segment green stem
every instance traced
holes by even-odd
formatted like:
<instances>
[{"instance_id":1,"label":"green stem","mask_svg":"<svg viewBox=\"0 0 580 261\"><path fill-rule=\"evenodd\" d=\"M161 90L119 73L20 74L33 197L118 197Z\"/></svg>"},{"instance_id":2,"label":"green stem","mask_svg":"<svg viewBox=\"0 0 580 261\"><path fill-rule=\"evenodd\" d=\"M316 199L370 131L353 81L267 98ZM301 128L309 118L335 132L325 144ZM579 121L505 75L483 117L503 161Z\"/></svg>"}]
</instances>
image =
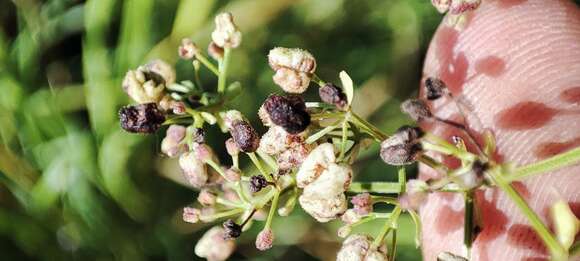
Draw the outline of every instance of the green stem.
<instances>
[{"instance_id":1,"label":"green stem","mask_svg":"<svg viewBox=\"0 0 580 261\"><path fill-rule=\"evenodd\" d=\"M258 155L263 159L272 171L273 172L274 172L278 169L276 160L271 156L263 152L257 151Z\"/></svg>"},{"instance_id":2,"label":"green stem","mask_svg":"<svg viewBox=\"0 0 580 261\"><path fill-rule=\"evenodd\" d=\"M391 229L395 229L397 228L396 224L398 220L398 218L401 212L401 207L400 209L398 206L394 208L392 213L388 220L385 223L383 227L377 236L374 240L371 247L375 249L379 247L382 243L385 237L387 236Z\"/></svg>"},{"instance_id":3,"label":"green stem","mask_svg":"<svg viewBox=\"0 0 580 261\"><path fill-rule=\"evenodd\" d=\"M354 125L355 124L356 124L364 129L372 136L380 142L384 140L389 136L385 134L379 129L377 128L376 127L360 117L356 114L355 113L351 113Z\"/></svg>"},{"instance_id":4,"label":"green stem","mask_svg":"<svg viewBox=\"0 0 580 261\"><path fill-rule=\"evenodd\" d=\"M341 148L338 160L340 163L344 158L346 150L347 144L348 124L348 120L350 113L346 115L342 123L342 129L341 144Z\"/></svg>"},{"instance_id":5,"label":"green stem","mask_svg":"<svg viewBox=\"0 0 580 261\"><path fill-rule=\"evenodd\" d=\"M319 75L313 74L313 80L321 87L322 87L326 84L325 83L320 77L317 76Z\"/></svg>"},{"instance_id":6,"label":"green stem","mask_svg":"<svg viewBox=\"0 0 580 261\"><path fill-rule=\"evenodd\" d=\"M464 197L465 206L464 217L464 244L467 250L467 256L470 260L471 252L471 248L473 240L474 218L474 192L472 190L465 192Z\"/></svg>"},{"instance_id":7,"label":"green stem","mask_svg":"<svg viewBox=\"0 0 580 261\"><path fill-rule=\"evenodd\" d=\"M216 214L203 218L206 219L213 220L231 216L234 215L236 215L244 212L245 210L241 208L238 208L230 210L224 212L216 213Z\"/></svg>"},{"instance_id":8,"label":"green stem","mask_svg":"<svg viewBox=\"0 0 580 261\"><path fill-rule=\"evenodd\" d=\"M220 74L220 72L215 66L215 65L210 62L204 55L200 54L198 55L196 55L196 59L202 63L207 68L217 76L221 75Z\"/></svg>"},{"instance_id":9,"label":"green stem","mask_svg":"<svg viewBox=\"0 0 580 261\"><path fill-rule=\"evenodd\" d=\"M541 161L520 167L515 170L513 174L509 175L505 178L507 182L511 182L524 179L529 177L535 175L552 171L576 164L580 163L580 147L576 148Z\"/></svg>"},{"instance_id":10,"label":"green stem","mask_svg":"<svg viewBox=\"0 0 580 261\"><path fill-rule=\"evenodd\" d=\"M259 160L256 156L256 154L252 152L253 153L247 153L253 163L258 169L263 176L269 181L271 182L272 181L270 176L265 170Z\"/></svg>"},{"instance_id":11,"label":"green stem","mask_svg":"<svg viewBox=\"0 0 580 261\"><path fill-rule=\"evenodd\" d=\"M393 229L391 245L391 249L389 252L389 257L387 260L393 261L395 260L395 256L397 248L397 229Z\"/></svg>"},{"instance_id":12,"label":"green stem","mask_svg":"<svg viewBox=\"0 0 580 261\"><path fill-rule=\"evenodd\" d=\"M225 179L226 181L231 182L233 182L227 178L227 176L221 167L216 162L211 159L205 162L209 165Z\"/></svg>"},{"instance_id":13,"label":"green stem","mask_svg":"<svg viewBox=\"0 0 580 261\"><path fill-rule=\"evenodd\" d=\"M271 205L267 219L265 227L265 229L269 229L271 228L271 224L274 217L276 210L277 212L277 207L279 199L280 194L280 190L277 190L273 197Z\"/></svg>"},{"instance_id":14,"label":"green stem","mask_svg":"<svg viewBox=\"0 0 580 261\"><path fill-rule=\"evenodd\" d=\"M226 85L227 77L227 73L230 61L231 55L231 49L229 48L224 48L224 58L222 62L220 64L220 68L218 80L218 93L224 93Z\"/></svg>"},{"instance_id":15,"label":"green stem","mask_svg":"<svg viewBox=\"0 0 580 261\"><path fill-rule=\"evenodd\" d=\"M347 192L359 193L368 192L387 194L397 194L401 192L401 186L399 182L352 182Z\"/></svg>"},{"instance_id":16,"label":"green stem","mask_svg":"<svg viewBox=\"0 0 580 261\"><path fill-rule=\"evenodd\" d=\"M545 244L551 253L553 260L566 260L567 256L567 253L559 243L555 237L551 234L549 230L533 210L529 206L521 196L503 176L501 172L496 169L488 172L499 188L505 192L508 196L520 210L524 216L528 219L529 223Z\"/></svg>"},{"instance_id":17,"label":"green stem","mask_svg":"<svg viewBox=\"0 0 580 261\"><path fill-rule=\"evenodd\" d=\"M406 189L406 172L405 167L400 167L398 173L398 179L400 186L400 194L405 193Z\"/></svg>"}]
</instances>

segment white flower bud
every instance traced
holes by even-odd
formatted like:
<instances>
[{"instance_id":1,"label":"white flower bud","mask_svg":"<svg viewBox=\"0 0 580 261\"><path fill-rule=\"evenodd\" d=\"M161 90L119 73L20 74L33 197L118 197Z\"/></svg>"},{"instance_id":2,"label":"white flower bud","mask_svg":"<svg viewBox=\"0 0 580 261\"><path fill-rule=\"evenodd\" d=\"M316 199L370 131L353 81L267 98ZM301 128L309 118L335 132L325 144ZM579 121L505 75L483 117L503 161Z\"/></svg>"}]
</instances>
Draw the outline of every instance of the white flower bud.
<instances>
[{"instance_id":1,"label":"white flower bud","mask_svg":"<svg viewBox=\"0 0 580 261\"><path fill-rule=\"evenodd\" d=\"M276 71L282 68L286 68L305 73L310 74L314 73L316 69L316 61L313 55L307 51L301 49L295 48L289 48L277 47L269 51L268 57L269 63L272 69Z\"/></svg>"},{"instance_id":2,"label":"white flower bud","mask_svg":"<svg viewBox=\"0 0 580 261\"><path fill-rule=\"evenodd\" d=\"M268 127L274 125L271 120L269 115L266 109L265 108L264 104L262 104L258 111L258 115L263 125Z\"/></svg>"},{"instance_id":3,"label":"white flower bud","mask_svg":"<svg viewBox=\"0 0 580 261\"><path fill-rule=\"evenodd\" d=\"M319 222L327 222L335 218L345 212L347 208L347 203L345 195L341 193L341 194L334 196L327 196L321 197L317 195L307 194L302 194L299 198L299 202L302 208Z\"/></svg>"},{"instance_id":4,"label":"white flower bud","mask_svg":"<svg viewBox=\"0 0 580 261\"><path fill-rule=\"evenodd\" d=\"M301 165L312 149L311 145L303 143L298 143L289 146L291 147L278 155L277 161L279 170L290 170Z\"/></svg>"},{"instance_id":5,"label":"white flower bud","mask_svg":"<svg viewBox=\"0 0 580 261\"><path fill-rule=\"evenodd\" d=\"M123 81L122 86L125 92L135 101L140 104L147 103L158 103L164 96L165 86L169 85L175 82L176 77L175 72L171 66L161 60L154 60L154 61L139 67L135 70L131 70L127 72Z\"/></svg>"},{"instance_id":6,"label":"white flower bud","mask_svg":"<svg viewBox=\"0 0 580 261\"><path fill-rule=\"evenodd\" d=\"M181 44L179 47L178 52L179 56L183 59L191 59L195 57L200 51L199 47L190 39L188 38L183 38Z\"/></svg>"},{"instance_id":7,"label":"white flower bud","mask_svg":"<svg viewBox=\"0 0 580 261\"><path fill-rule=\"evenodd\" d=\"M237 121L242 121L245 119L244 118L241 112L236 110L230 110L224 113L222 117L223 117L224 123L227 129L229 130L233 127L233 123Z\"/></svg>"},{"instance_id":8,"label":"white flower bud","mask_svg":"<svg viewBox=\"0 0 580 261\"><path fill-rule=\"evenodd\" d=\"M161 151L165 154L170 157L174 157L186 152L188 148L187 144L182 143L186 133L186 128L182 126L178 125L172 125L167 129L166 137L162 140L161 145Z\"/></svg>"},{"instance_id":9,"label":"white flower bud","mask_svg":"<svg viewBox=\"0 0 580 261\"><path fill-rule=\"evenodd\" d=\"M236 48L241 44L242 36L241 32L238 29L233 20L233 15L230 13L221 13L215 17L215 22L216 26L215 30L211 34L212 39L215 44L223 48Z\"/></svg>"},{"instance_id":10,"label":"white flower bud","mask_svg":"<svg viewBox=\"0 0 580 261\"><path fill-rule=\"evenodd\" d=\"M288 133L281 127L277 126L273 126L268 129L268 131L261 137L259 149L263 152L270 155L276 155L282 152L288 148L287 139Z\"/></svg>"},{"instance_id":11,"label":"white flower bud","mask_svg":"<svg viewBox=\"0 0 580 261\"><path fill-rule=\"evenodd\" d=\"M444 13L448 10L452 0L431 0L432 4L440 13Z\"/></svg>"},{"instance_id":12,"label":"white flower bud","mask_svg":"<svg viewBox=\"0 0 580 261\"><path fill-rule=\"evenodd\" d=\"M235 156L239 155L240 151L235 142L233 139L234 138L228 138L230 139L226 140L225 145L227 153L231 156Z\"/></svg>"},{"instance_id":13,"label":"white flower bud","mask_svg":"<svg viewBox=\"0 0 580 261\"><path fill-rule=\"evenodd\" d=\"M198 209L189 207L185 207L183 210L183 220L186 222L191 223L195 223L199 222L201 213L202 212Z\"/></svg>"},{"instance_id":14,"label":"white flower bud","mask_svg":"<svg viewBox=\"0 0 580 261\"><path fill-rule=\"evenodd\" d=\"M310 84L311 79L311 75L306 73L287 68L281 68L276 71L273 77L273 81L285 91L285 92L290 93L298 94L302 93L306 91Z\"/></svg>"},{"instance_id":15,"label":"white flower bud","mask_svg":"<svg viewBox=\"0 0 580 261\"><path fill-rule=\"evenodd\" d=\"M348 225L351 225L361 220L361 216L358 214L352 209L348 209L341 217L341 221Z\"/></svg>"},{"instance_id":16,"label":"white flower bud","mask_svg":"<svg viewBox=\"0 0 580 261\"><path fill-rule=\"evenodd\" d=\"M271 229L264 229L257 235L256 242L256 248L261 251L264 251L269 249L272 247L274 239L274 235Z\"/></svg>"},{"instance_id":17,"label":"white flower bud","mask_svg":"<svg viewBox=\"0 0 580 261\"><path fill-rule=\"evenodd\" d=\"M198 195L198 199L197 197L198 202L205 206L210 206L215 204L217 199L217 195L213 192L208 189L202 189Z\"/></svg>"},{"instance_id":18,"label":"white flower bud","mask_svg":"<svg viewBox=\"0 0 580 261\"><path fill-rule=\"evenodd\" d=\"M301 166L296 176L297 183L298 187L303 188L315 180L319 176L321 175L324 170L328 168L328 165L335 162L336 158L335 154L334 145L330 143L325 143L316 147L308 156L304 161Z\"/></svg>"},{"instance_id":19,"label":"white flower bud","mask_svg":"<svg viewBox=\"0 0 580 261\"><path fill-rule=\"evenodd\" d=\"M227 259L233 252L235 248L235 243L231 240L225 240L223 237L224 229L219 226L215 226L206 232L198 242L195 247L195 254L200 257L205 258L210 261L223 261Z\"/></svg>"},{"instance_id":20,"label":"white flower bud","mask_svg":"<svg viewBox=\"0 0 580 261\"><path fill-rule=\"evenodd\" d=\"M191 152L187 152L189 153L182 154L179 159L179 164L186 178L191 185L197 188L201 187L207 183L208 178L208 174L206 165L200 160L195 157L195 153Z\"/></svg>"},{"instance_id":21,"label":"white flower bud","mask_svg":"<svg viewBox=\"0 0 580 261\"><path fill-rule=\"evenodd\" d=\"M372 242L372 238L370 236L364 235L355 234L350 236L343 242L342 246L337 255L336 261L388 261L386 249L371 249Z\"/></svg>"},{"instance_id":22,"label":"white flower bud","mask_svg":"<svg viewBox=\"0 0 580 261\"><path fill-rule=\"evenodd\" d=\"M350 166L343 164L339 165L331 162L326 170L321 173L316 179L304 188L303 194L314 195L320 197L330 196L344 193L350 184L351 179L352 175L352 170Z\"/></svg>"}]
</instances>

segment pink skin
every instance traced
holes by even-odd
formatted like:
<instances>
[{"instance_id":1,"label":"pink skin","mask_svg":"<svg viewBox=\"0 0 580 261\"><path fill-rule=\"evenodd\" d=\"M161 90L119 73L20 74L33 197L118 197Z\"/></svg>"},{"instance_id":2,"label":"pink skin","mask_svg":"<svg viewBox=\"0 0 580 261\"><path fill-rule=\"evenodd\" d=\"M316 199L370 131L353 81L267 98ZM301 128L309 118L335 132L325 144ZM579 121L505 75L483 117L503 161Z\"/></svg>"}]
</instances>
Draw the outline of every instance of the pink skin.
<instances>
[{"instance_id":1,"label":"pink skin","mask_svg":"<svg viewBox=\"0 0 580 261\"><path fill-rule=\"evenodd\" d=\"M447 83L455 96L461 96L474 110L470 113L478 117L469 117L469 125L479 133L485 128L492 129L497 140L498 151L496 159L514 163L518 165L527 164L580 145L580 40L580 10L573 2L554 0L484 0L480 7L468 16L466 28L458 32L442 24L434 37L427 56L423 75L441 77ZM477 204L481 212L483 229L473 244L472 260L514 260L519 261L548 260L549 256L545 248L520 212L504 193L495 188L477 194ZM463 255L463 212L461 195L439 193L430 195L420 210L423 224L423 246L424 260L435 260L439 253L445 251ZM548 213L549 206L559 197L569 202L577 216L580 211L580 165L571 167L516 183L515 187L547 224L551 223ZM457 118L454 105L444 100L432 103L436 115L443 118ZM439 124L432 124L426 128L447 138L453 131ZM438 175L427 167L421 165L421 179L427 179Z\"/></svg>"}]
</instances>

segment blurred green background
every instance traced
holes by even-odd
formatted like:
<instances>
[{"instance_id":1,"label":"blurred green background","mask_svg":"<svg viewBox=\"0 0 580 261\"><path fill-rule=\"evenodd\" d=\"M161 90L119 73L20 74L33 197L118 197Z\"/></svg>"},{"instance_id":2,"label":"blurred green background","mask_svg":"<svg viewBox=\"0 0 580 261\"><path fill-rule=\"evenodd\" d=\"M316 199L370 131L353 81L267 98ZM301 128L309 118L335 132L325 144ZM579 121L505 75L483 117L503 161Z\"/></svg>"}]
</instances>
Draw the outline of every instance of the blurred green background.
<instances>
[{"instance_id":1,"label":"blurred green background","mask_svg":"<svg viewBox=\"0 0 580 261\"><path fill-rule=\"evenodd\" d=\"M190 37L201 47L207 46L213 26L213 16L220 11L231 11L244 35L242 46L234 51L231 79L239 79L246 91L238 98L236 108L249 115L257 127L256 110L267 95L278 90L271 80L273 73L267 65L266 53L275 46L298 47L310 50L318 60L318 73L324 80L338 82L338 72L345 69L356 83L355 110L389 133L408 121L398 111L400 100L413 94L419 84L422 62L430 39L441 17L427 0L221 0L0 0L0 260L196 260L193 250L196 241L210 225L185 223L181 219L181 209L195 201L197 192L186 185L174 161L160 156L159 143L164 134L147 136L133 135L121 131L117 119L117 109L130 102L119 86L125 71L156 57L176 64L179 80L193 79L191 63L178 60L176 48L183 37ZM341 240L335 235L340 223L318 224L298 209L289 217L275 219L276 244L272 250L260 254L253 246L258 227L243 235L232 260L333 260ZM379 162L376 145L362 155L355 167L357 180L395 180L395 170ZM421 253L414 247L412 221L404 216L400 234L398 260L419 260ZM222 143L226 136L218 133L210 129L209 143L225 158ZM217 81L207 71L202 77L206 85L213 86ZM358 230L374 231L379 225L372 223ZM309 90L309 100L317 100L316 90Z\"/></svg>"}]
</instances>

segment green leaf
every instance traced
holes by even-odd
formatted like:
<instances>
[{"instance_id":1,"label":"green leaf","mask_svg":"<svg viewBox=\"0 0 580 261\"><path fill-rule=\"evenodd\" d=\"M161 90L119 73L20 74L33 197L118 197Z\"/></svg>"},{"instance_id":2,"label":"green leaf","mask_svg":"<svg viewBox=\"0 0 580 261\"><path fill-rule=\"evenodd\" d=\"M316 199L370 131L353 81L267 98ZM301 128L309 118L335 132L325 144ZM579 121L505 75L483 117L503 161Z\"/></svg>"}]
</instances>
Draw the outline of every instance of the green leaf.
<instances>
[{"instance_id":1,"label":"green leaf","mask_svg":"<svg viewBox=\"0 0 580 261\"><path fill-rule=\"evenodd\" d=\"M350 105L352 102L354 95L353 82L349 75L344 71L341 71L339 75L340 78L342 83L343 89L347 97L348 104Z\"/></svg>"},{"instance_id":2,"label":"green leaf","mask_svg":"<svg viewBox=\"0 0 580 261\"><path fill-rule=\"evenodd\" d=\"M333 124L329 126L328 126L314 134L307 138L306 143L309 144L313 143L325 135L329 133L338 127L337 124L339 122L337 122Z\"/></svg>"}]
</instances>

